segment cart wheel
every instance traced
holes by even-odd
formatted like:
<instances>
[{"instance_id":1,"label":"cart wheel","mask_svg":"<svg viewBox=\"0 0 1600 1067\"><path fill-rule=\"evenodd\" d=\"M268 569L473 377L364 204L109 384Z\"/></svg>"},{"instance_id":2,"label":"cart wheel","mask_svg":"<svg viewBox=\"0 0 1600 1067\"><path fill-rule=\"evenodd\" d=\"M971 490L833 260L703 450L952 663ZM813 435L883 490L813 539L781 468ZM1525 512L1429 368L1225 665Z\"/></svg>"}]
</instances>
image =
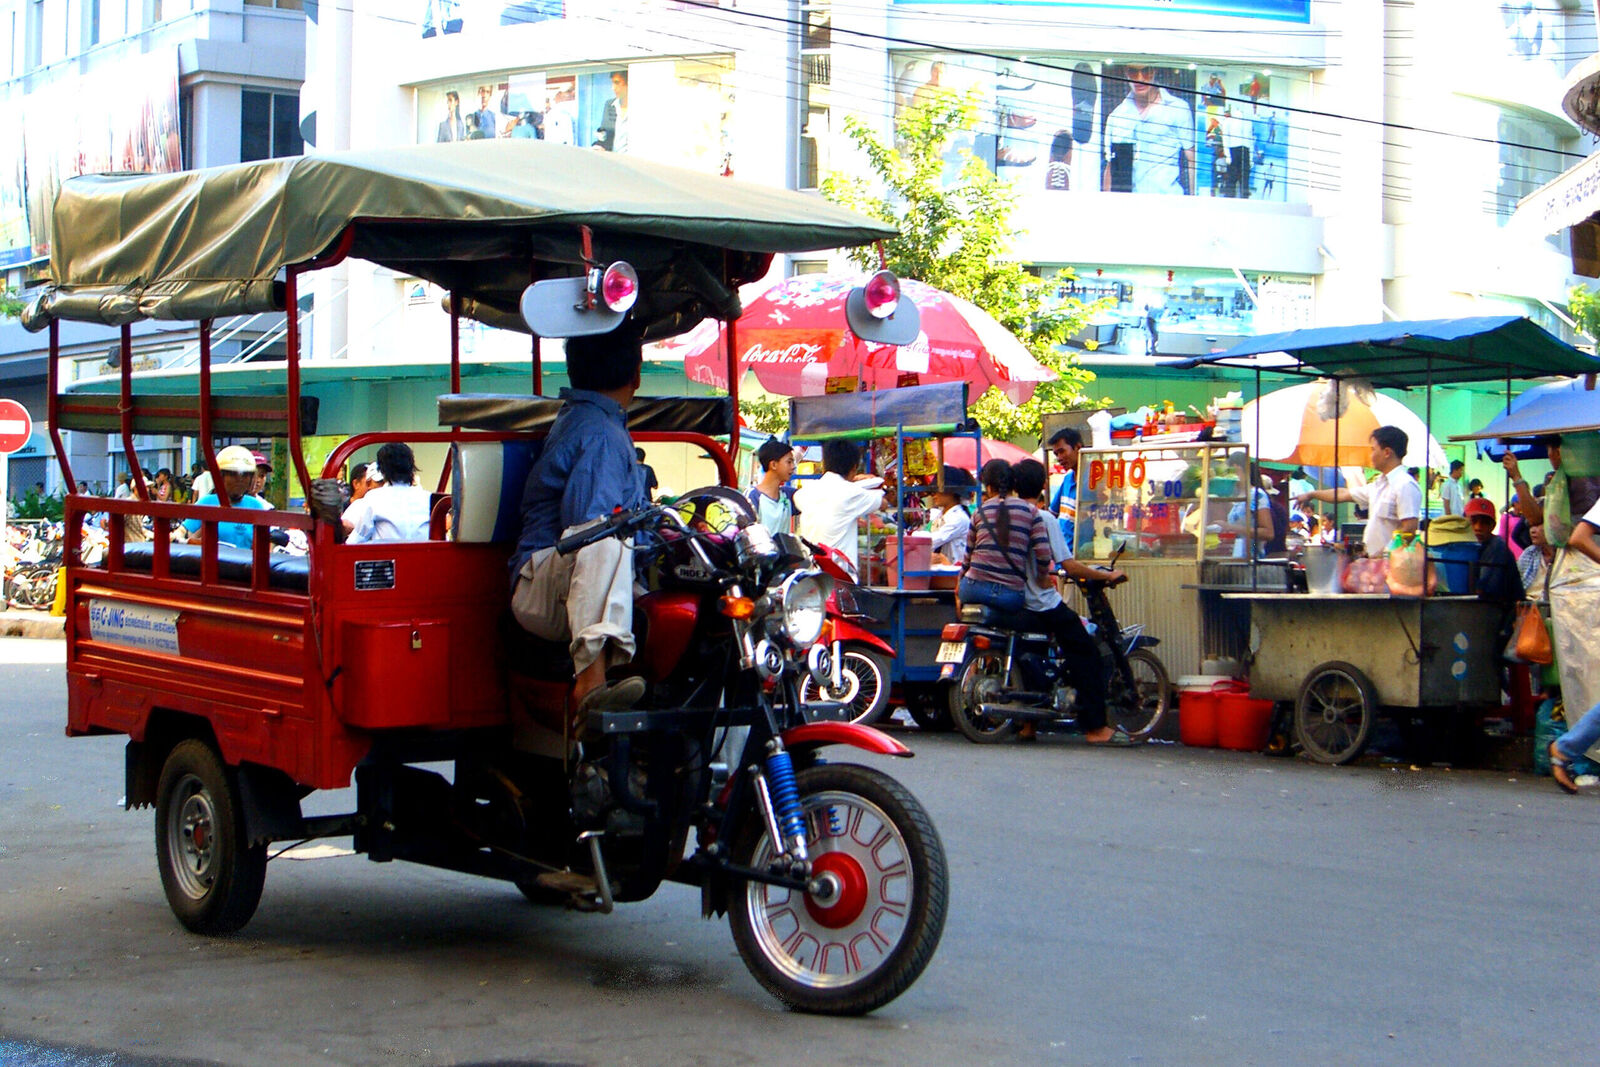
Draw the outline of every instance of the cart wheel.
<instances>
[{"instance_id":1,"label":"cart wheel","mask_svg":"<svg viewBox=\"0 0 1600 1067\"><path fill-rule=\"evenodd\" d=\"M181 923L191 931L204 934L228 934L242 927L255 912L263 889L266 861L266 844L251 845L246 839L236 771L225 766L214 749L204 741L189 738L175 746L165 762L158 787L155 834L158 865L169 905Z\"/></svg>"},{"instance_id":2,"label":"cart wheel","mask_svg":"<svg viewBox=\"0 0 1600 1067\"><path fill-rule=\"evenodd\" d=\"M1303 751L1316 762L1333 765L1346 764L1358 757L1368 742L1378 703L1374 687L1360 670L1346 662L1332 661L1320 665L1309 672L1300 689L1294 711L1294 734Z\"/></svg>"}]
</instances>

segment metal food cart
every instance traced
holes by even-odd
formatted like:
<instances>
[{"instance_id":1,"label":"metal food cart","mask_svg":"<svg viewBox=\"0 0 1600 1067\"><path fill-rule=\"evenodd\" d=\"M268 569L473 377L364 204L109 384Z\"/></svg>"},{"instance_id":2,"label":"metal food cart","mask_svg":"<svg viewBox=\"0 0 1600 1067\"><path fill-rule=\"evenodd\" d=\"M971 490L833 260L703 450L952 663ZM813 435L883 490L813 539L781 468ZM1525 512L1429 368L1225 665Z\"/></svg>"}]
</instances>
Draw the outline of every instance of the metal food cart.
<instances>
[{"instance_id":1,"label":"metal food cart","mask_svg":"<svg viewBox=\"0 0 1600 1067\"><path fill-rule=\"evenodd\" d=\"M955 586L936 587L935 579L953 578L954 571L907 565L908 508L933 489L935 484L914 484L905 476L896 478L892 526L874 529L864 519L861 586L855 598L864 613L860 623L895 649L889 677L917 724L929 729L949 729L948 702L935 658L944 624L955 620ZM981 438L979 431L957 431L967 418L967 383L953 382L790 399L790 440L796 447L839 438L868 442L893 440L895 471L921 477L942 478L944 438L957 435ZM932 475L916 475L912 459L932 448ZM872 558L878 537L892 546L893 567Z\"/></svg>"},{"instance_id":2,"label":"metal food cart","mask_svg":"<svg viewBox=\"0 0 1600 1067\"><path fill-rule=\"evenodd\" d=\"M1321 763L1340 764L1356 759L1370 738L1373 719L1387 706L1472 717L1501 703L1499 633L1505 607L1468 596L1407 597L1381 594L1315 593L1268 590L1258 581L1255 589L1214 593L1224 604L1248 608L1248 613L1201 613L1200 640L1209 644L1237 643L1247 650L1252 693L1292 705L1294 739L1306 754ZM1503 317L1391 322L1363 326L1313 329L1254 338L1217 355L1182 364L1254 368L1258 397L1262 372L1344 380L1361 378L1375 388L1426 389L1427 422L1431 425L1431 389L1437 383L1505 381L1509 406L1511 381L1518 378L1595 373L1600 362L1555 338L1524 317Z\"/></svg>"}]
</instances>

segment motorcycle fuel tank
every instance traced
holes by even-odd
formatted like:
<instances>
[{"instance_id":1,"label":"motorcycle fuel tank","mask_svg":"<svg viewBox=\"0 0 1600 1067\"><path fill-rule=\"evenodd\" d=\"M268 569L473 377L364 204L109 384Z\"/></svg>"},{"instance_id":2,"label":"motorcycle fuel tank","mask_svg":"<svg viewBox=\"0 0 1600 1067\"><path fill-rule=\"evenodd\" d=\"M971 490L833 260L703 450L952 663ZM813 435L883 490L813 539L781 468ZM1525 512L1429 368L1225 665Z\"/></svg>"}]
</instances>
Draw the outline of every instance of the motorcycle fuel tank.
<instances>
[{"instance_id":1,"label":"motorcycle fuel tank","mask_svg":"<svg viewBox=\"0 0 1600 1067\"><path fill-rule=\"evenodd\" d=\"M637 649L634 662L641 667L646 678L653 682L666 678L678 664L691 641L698 615L700 597L694 594L678 591L664 590L648 593L635 601L635 630Z\"/></svg>"}]
</instances>

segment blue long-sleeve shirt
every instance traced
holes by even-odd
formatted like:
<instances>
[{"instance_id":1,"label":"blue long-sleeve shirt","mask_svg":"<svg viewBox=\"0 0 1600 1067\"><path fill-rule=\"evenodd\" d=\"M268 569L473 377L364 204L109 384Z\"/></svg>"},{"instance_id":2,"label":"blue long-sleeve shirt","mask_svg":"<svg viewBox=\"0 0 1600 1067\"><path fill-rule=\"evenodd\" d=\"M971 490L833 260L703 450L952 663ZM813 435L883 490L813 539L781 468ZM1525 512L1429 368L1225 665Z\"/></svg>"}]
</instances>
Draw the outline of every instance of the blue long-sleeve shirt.
<instances>
[{"instance_id":1,"label":"blue long-sleeve shirt","mask_svg":"<svg viewBox=\"0 0 1600 1067\"><path fill-rule=\"evenodd\" d=\"M511 562L512 582L529 556L537 550L554 546L566 528L610 515L616 509L633 510L647 504L642 467L637 462L635 446L626 428L626 412L616 401L597 392L569 388L561 393L564 403L526 480L522 501L522 534Z\"/></svg>"}]
</instances>

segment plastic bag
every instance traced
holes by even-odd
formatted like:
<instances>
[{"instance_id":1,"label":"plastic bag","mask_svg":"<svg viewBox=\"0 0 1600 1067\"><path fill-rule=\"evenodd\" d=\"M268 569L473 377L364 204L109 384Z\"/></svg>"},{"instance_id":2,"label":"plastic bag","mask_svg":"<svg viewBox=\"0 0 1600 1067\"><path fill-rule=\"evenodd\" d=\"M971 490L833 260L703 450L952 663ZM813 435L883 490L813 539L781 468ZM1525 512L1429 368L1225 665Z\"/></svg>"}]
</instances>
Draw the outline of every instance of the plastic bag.
<instances>
[{"instance_id":1,"label":"plastic bag","mask_svg":"<svg viewBox=\"0 0 1600 1067\"><path fill-rule=\"evenodd\" d=\"M1388 563L1386 559L1362 557L1352 560L1343 572L1342 587L1346 593L1389 593L1387 582Z\"/></svg>"},{"instance_id":2,"label":"plastic bag","mask_svg":"<svg viewBox=\"0 0 1600 1067\"><path fill-rule=\"evenodd\" d=\"M1545 516L1545 536L1550 543L1557 546L1566 546L1573 531L1567 475L1563 470L1557 469L1546 486L1543 504Z\"/></svg>"},{"instance_id":3,"label":"plastic bag","mask_svg":"<svg viewBox=\"0 0 1600 1067\"><path fill-rule=\"evenodd\" d=\"M1389 545L1386 556L1388 564L1386 583L1389 592L1399 595L1422 596L1428 595L1431 575L1427 567L1426 546L1421 538L1397 532Z\"/></svg>"}]
</instances>

